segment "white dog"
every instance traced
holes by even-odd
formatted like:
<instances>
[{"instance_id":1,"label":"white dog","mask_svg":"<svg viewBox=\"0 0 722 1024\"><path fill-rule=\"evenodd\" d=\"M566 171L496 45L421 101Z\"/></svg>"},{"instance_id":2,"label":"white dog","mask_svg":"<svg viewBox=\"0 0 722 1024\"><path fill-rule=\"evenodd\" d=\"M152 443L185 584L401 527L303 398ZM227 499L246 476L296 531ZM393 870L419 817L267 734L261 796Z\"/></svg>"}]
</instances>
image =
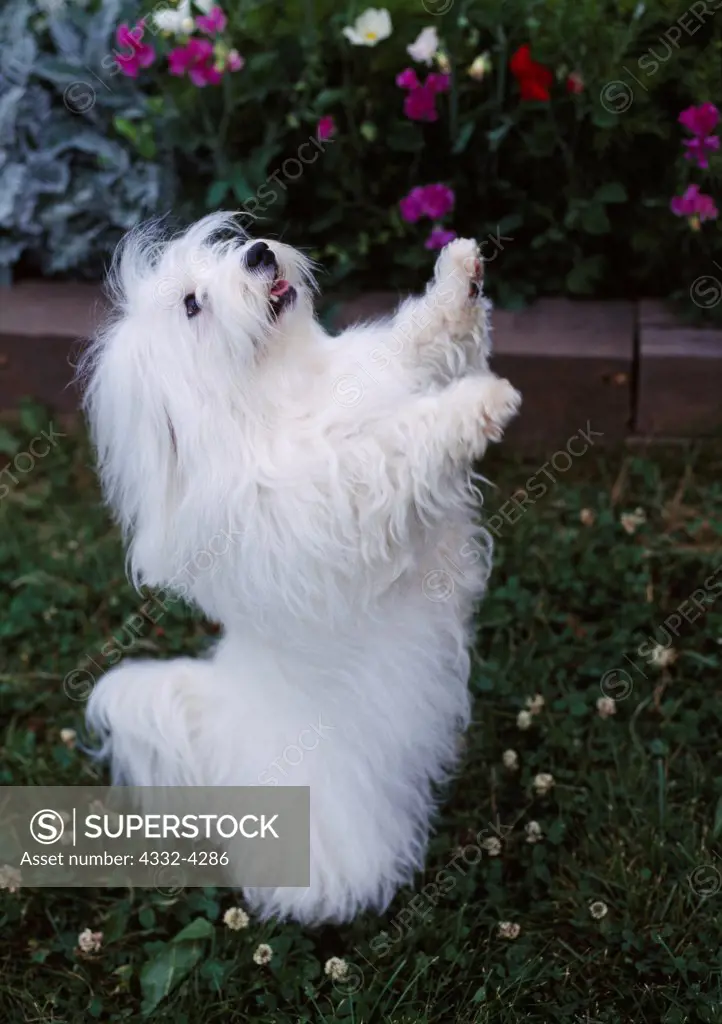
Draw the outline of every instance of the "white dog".
<instances>
[{"instance_id":1,"label":"white dog","mask_svg":"<svg viewBox=\"0 0 722 1024\"><path fill-rule=\"evenodd\" d=\"M86 360L87 406L105 494L129 541L128 563L135 583L180 592L224 628L224 637L206 660L128 661L106 674L91 696L89 726L105 737L115 780L132 785L299 785L311 789L311 888L246 889L246 897L262 916L291 917L307 923L348 920L365 907L382 910L423 861L438 785L456 763L459 735L468 723L471 616L490 569L490 538L476 523L472 465L518 410L520 394L489 371L488 303L481 295L482 264L474 241L457 239L442 251L425 297L405 301L393 317L330 337L314 318L312 269L304 256L284 243L249 240L228 214L211 215L171 241L148 229L133 233L122 245L110 280L117 313L93 343Z\"/></svg>"}]
</instances>

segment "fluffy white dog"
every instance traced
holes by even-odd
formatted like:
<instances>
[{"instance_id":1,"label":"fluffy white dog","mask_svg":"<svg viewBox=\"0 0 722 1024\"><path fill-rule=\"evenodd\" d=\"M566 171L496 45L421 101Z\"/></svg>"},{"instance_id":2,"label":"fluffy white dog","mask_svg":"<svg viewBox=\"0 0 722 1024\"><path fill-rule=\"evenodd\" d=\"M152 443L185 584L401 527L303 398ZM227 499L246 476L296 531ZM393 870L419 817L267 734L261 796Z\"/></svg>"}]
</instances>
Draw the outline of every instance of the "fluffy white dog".
<instances>
[{"instance_id":1,"label":"fluffy white dog","mask_svg":"<svg viewBox=\"0 0 722 1024\"><path fill-rule=\"evenodd\" d=\"M490 569L490 538L475 522L476 490L470 468L518 410L520 394L489 371L488 303L481 294L482 263L474 240L457 240L442 250L425 297L406 300L393 317L330 337L314 318L312 268L302 254L281 242L249 240L228 213L207 217L181 236L166 240L154 229L135 232L122 244L110 279L116 314L93 343L86 360L87 406L105 494L129 542L128 559L133 582L180 593L224 627L224 637L206 660L127 661L104 676L89 701L88 724L104 737L115 780L132 785L297 785L311 788L311 888L246 889L246 897L262 916L292 917L307 923L348 920L365 907L382 910L423 861L437 787L456 763L459 735L468 723L471 616Z\"/></svg>"}]
</instances>

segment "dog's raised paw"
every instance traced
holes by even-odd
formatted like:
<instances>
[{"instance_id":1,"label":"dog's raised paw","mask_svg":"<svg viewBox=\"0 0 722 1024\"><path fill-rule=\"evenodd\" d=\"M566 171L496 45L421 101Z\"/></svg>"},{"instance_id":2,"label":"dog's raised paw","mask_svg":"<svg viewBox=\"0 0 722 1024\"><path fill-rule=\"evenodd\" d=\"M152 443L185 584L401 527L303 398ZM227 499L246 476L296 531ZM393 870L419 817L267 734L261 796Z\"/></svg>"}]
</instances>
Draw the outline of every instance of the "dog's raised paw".
<instances>
[{"instance_id":1,"label":"dog's raised paw","mask_svg":"<svg viewBox=\"0 0 722 1024\"><path fill-rule=\"evenodd\" d=\"M483 275L483 263L477 243L474 239L460 238L452 241L443 249L438 259L436 269L436 278L441 281L455 281L463 292L470 297L476 296L479 292Z\"/></svg>"},{"instance_id":2,"label":"dog's raised paw","mask_svg":"<svg viewBox=\"0 0 722 1024\"><path fill-rule=\"evenodd\" d=\"M488 439L494 441L500 441L506 426L517 414L521 405L522 396L511 384L508 380L502 378L490 377L484 394L482 415L484 420L484 432Z\"/></svg>"}]
</instances>

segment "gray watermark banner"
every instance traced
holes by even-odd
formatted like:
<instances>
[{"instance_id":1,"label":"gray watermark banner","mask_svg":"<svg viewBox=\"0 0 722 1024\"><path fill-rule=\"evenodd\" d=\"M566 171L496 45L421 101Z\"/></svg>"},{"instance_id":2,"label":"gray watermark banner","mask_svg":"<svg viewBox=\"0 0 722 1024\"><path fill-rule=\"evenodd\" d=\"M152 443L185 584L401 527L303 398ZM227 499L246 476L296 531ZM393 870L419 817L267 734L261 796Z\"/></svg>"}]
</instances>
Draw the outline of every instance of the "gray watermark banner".
<instances>
[{"instance_id":1,"label":"gray watermark banner","mask_svg":"<svg viewBox=\"0 0 722 1024\"><path fill-rule=\"evenodd\" d=\"M22 887L134 886L176 890L185 887L221 886L258 887L308 886L310 881L310 796L308 787L51 787L0 787L0 868L13 870Z\"/></svg>"}]
</instances>

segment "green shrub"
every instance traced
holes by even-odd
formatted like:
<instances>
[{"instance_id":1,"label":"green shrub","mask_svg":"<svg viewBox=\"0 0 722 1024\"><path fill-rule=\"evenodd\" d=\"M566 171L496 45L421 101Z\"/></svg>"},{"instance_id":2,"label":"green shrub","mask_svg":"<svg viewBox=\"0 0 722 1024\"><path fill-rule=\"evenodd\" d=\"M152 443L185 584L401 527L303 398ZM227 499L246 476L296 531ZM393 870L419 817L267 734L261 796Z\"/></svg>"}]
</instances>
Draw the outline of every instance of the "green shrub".
<instances>
[{"instance_id":1,"label":"green shrub","mask_svg":"<svg viewBox=\"0 0 722 1024\"><path fill-rule=\"evenodd\" d=\"M353 46L342 32L365 9L359 2L340 7L334 0L248 0L226 5L230 23L219 38L240 52L246 66L204 89L168 73L166 54L184 41L161 35L140 3L131 4L130 16L146 14L146 36L158 50L154 64L139 74L145 102L116 117L116 128L144 154L172 151L180 190L176 211L186 218L223 206L256 210L255 233L276 234L309 249L327 271L325 286L418 288L434 258L423 245L432 224L427 220L407 225L400 214L398 202L415 186L442 182L452 187L457 200L443 227L490 241L484 253L495 262L488 279L500 301L513 306L541 294L680 297L699 315L721 315L722 303L700 297L699 278L721 282L706 295L722 297L721 226L711 219L697 229L670 211L670 200L693 181L719 200L722 177L722 153L714 153L708 170L695 169L684 157L681 109L719 99L722 58L722 1L688 5L687 0L656 0L648 4L617 0L394 0L387 5L394 26L390 36L373 46ZM450 89L436 96L438 120L428 123L411 120L404 113L405 90L396 85L397 74L412 66L420 78L439 69L414 62L405 50L428 25L436 27L451 70ZM549 100L523 101L509 60L523 44L552 75ZM337 133L302 165L297 154L325 116L333 117ZM467 71L481 53L488 53L492 67L477 81ZM568 90L570 73L581 92Z\"/></svg>"}]
</instances>

